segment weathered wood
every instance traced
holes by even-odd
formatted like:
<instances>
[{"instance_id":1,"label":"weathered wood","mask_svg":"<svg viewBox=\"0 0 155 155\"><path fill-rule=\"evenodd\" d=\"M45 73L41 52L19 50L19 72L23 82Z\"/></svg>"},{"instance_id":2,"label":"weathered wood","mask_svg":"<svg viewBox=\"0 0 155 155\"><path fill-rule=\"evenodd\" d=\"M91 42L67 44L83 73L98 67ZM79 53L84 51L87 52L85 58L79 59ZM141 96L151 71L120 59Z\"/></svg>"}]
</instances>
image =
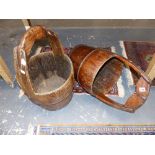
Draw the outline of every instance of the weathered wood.
<instances>
[{"instance_id":1,"label":"weathered wood","mask_svg":"<svg viewBox=\"0 0 155 155\"><path fill-rule=\"evenodd\" d=\"M70 55L75 71L75 75L78 81L83 88L89 93L105 103L115 108L129 112L133 112L137 109L142 105L143 105L147 98L149 94L150 86L151 82L147 75L142 70L127 59L118 55L103 49L94 49L93 47L89 47L84 45L79 45L73 49ZM120 104L116 102L108 97L106 95L117 81L121 74L122 69L122 64L124 64L124 66L128 66L134 70L135 72L141 76L139 80L136 85L136 89L134 93L129 97L125 103L126 104Z\"/></svg>"},{"instance_id":2,"label":"weathered wood","mask_svg":"<svg viewBox=\"0 0 155 155\"><path fill-rule=\"evenodd\" d=\"M154 54L150 62L146 71L146 73L152 81L155 77L155 54Z\"/></svg>"},{"instance_id":3,"label":"weathered wood","mask_svg":"<svg viewBox=\"0 0 155 155\"><path fill-rule=\"evenodd\" d=\"M28 30L32 25L30 19L22 19L23 24L26 30Z\"/></svg>"},{"instance_id":4,"label":"weathered wood","mask_svg":"<svg viewBox=\"0 0 155 155\"><path fill-rule=\"evenodd\" d=\"M1 56L0 57L0 75L6 82L6 83L12 87L13 87L13 79L11 74L5 62Z\"/></svg>"},{"instance_id":5,"label":"weathered wood","mask_svg":"<svg viewBox=\"0 0 155 155\"><path fill-rule=\"evenodd\" d=\"M74 80L72 63L68 56L64 52L61 44L58 38L54 32L48 31L44 28L40 26L35 26L28 29L28 30L24 35L19 45L14 52L14 64L16 72L16 77L18 82L20 86L23 90L25 94L29 97L29 99L38 105L49 110L56 110L61 108L68 104L72 97L72 93ZM44 51L44 46L39 41L48 41L50 46L49 51ZM38 49L34 48L35 44L42 47L39 54L34 52ZM35 53L34 55L31 53Z\"/></svg>"}]
</instances>

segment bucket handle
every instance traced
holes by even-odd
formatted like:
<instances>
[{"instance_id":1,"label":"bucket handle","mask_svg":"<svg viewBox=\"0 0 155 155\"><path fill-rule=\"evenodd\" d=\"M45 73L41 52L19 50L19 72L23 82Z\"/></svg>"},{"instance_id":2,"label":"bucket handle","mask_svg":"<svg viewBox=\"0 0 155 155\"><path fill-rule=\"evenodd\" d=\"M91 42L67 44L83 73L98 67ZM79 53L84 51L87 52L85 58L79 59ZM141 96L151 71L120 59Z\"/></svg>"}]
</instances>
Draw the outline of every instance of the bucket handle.
<instances>
[{"instance_id":1,"label":"bucket handle","mask_svg":"<svg viewBox=\"0 0 155 155\"><path fill-rule=\"evenodd\" d=\"M152 82L153 78L152 79L149 77L147 72L145 73L139 68L135 65L129 60L116 54L113 56L118 59L126 65L130 67L135 71L141 75L139 76L141 76L136 85L135 92L129 97L125 103L126 104L121 104L114 101L103 94L99 94L95 95L97 98L109 105L115 108L125 111L129 112L133 112L141 106L143 105L149 94L151 82ZM154 57L155 59L155 56Z\"/></svg>"},{"instance_id":2,"label":"bucket handle","mask_svg":"<svg viewBox=\"0 0 155 155\"><path fill-rule=\"evenodd\" d=\"M40 40L43 39L48 38L50 46L52 49L54 56L64 56L64 51L62 46L56 34L52 31L46 30L44 27L40 26L33 26L28 29L21 40L21 41L18 47L15 49L14 54L16 57L15 62L16 60L16 66L18 66L18 70L20 70L20 79L21 79L23 83L27 83L25 85L25 90L29 90L33 95L33 88L29 79L27 76L29 77L28 70L28 68L27 63L30 57L30 55L31 49L33 45L36 40ZM25 79L24 81L22 80Z\"/></svg>"},{"instance_id":3,"label":"bucket handle","mask_svg":"<svg viewBox=\"0 0 155 155\"><path fill-rule=\"evenodd\" d=\"M56 33L50 30L46 30L44 27L40 26L34 26L30 28L26 31L26 32L21 40L21 41L19 45L19 51L25 51L26 56L29 60L31 49L35 41L47 38L49 40L49 44L52 49L52 50L54 54L54 55L58 55L62 56L64 55L64 51L62 45L57 36Z\"/></svg>"}]
</instances>

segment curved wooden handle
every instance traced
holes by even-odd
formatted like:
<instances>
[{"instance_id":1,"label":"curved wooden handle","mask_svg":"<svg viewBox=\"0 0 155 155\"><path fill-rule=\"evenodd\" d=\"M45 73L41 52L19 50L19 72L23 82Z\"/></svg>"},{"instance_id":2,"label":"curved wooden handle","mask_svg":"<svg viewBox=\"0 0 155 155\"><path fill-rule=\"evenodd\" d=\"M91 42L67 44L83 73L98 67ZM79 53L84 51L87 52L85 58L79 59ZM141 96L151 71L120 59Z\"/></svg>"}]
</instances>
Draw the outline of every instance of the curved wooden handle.
<instances>
[{"instance_id":1,"label":"curved wooden handle","mask_svg":"<svg viewBox=\"0 0 155 155\"><path fill-rule=\"evenodd\" d=\"M50 46L52 49L55 55L63 55L64 53L62 46L57 36L53 31L49 31L44 28L41 26L34 26L30 28L29 28L24 35L20 43L19 47L19 51L22 50L24 50L25 51L27 56L29 56L31 51L31 49L35 41L47 38L49 41Z\"/></svg>"},{"instance_id":2,"label":"curved wooden handle","mask_svg":"<svg viewBox=\"0 0 155 155\"><path fill-rule=\"evenodd\" d=\"M145 73L148 77L150 80L150 82L143 80L145 79L141 77L138 81L136 85L136 91L127 101L125 105L129 107L133 107L131 108L136 109L144 103L147 98L148 97L151 84L151 83L155 77L155 54L154 54L151 61L150 62Z\"/></svg>"},{"instance_id":3,"label":"curved wooden handle","mask_svg":"<svg viewBox=\"0 0 155 155\"><path fill-rule=\"evenodd\" d=\"M126 108L132 109L131 110L131 112L133 112L142 105L143 105L149 94L150 86L152 81L146 73L142 71L142 70L132 63L127 59L123 57L117 56L116 57L118 58L123 62L130 67L135 71L141 76L136 85L136 88L134 93L128 98L126 102L123 106Z\"/></svg>"},{"instance_id":4,"label":"curved wooden handle","mask_svg":"<svg viewBox=\"0 0 155 155\"><path fill-rule=\"evenodd\" d=\"M141 77L138 81L136 85L136 87L135 91L127 100L125 104L122 104L118 103L107 97L103 94L97 94L96 97L107 104L115 108L129 112L133 112L142 105L143 105L149 94L150 87L151 83L151 80L142 70L132 63L127 59L116 54L114 57L118 58L121 61L126 65L128 65L130 67L139 74L141 75Z\"/></svg>"},{"instance_id":5,"label":"curved wooden handle","mask_svg":"<svg viewBox=\"0 0 155 155\"><path fill-rule=\"evenodd\" d=\"M134 63L127 59L123 57L116 54L115 53L115 57L125 64L126 65L130 67L136 72L146 81L149 83L151 82L151 80L147 75L141 68L136 66Z\"/></svg>"}]
</instances>

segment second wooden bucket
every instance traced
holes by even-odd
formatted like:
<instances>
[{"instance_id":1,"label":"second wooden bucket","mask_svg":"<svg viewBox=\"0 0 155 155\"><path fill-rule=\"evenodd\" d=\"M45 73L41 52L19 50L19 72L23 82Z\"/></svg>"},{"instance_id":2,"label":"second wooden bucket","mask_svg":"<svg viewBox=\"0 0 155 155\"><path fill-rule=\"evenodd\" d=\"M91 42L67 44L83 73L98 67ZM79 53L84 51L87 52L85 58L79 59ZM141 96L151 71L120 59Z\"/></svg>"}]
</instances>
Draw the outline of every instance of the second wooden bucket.
<instances>
[{"instance_id":1,"label":"second wooden bucket","mask_svg":"<svg viewBox=\"0 0 155 155\"><path fill-rule=\"evenodd\" d=\"M105 103L115 108L129 112L133 112L143 104L147 98L149 92L151 80L149 78L142 70L127 59L123 57L111 52L104 49L91 47L84 45L78 45L72 49L70 56L73 63L74 68L75 72L75 76L77 80L84 89L89 93ZM105 95L111 90L114 85L118 80L122 72L124 66L127 66L134 70L135 72L141 76L138 82L137 81L136 89L133 95L131 95L125 103L126 104L121 104L109 98L109 97Z\"/></svg>"}]
</instances>

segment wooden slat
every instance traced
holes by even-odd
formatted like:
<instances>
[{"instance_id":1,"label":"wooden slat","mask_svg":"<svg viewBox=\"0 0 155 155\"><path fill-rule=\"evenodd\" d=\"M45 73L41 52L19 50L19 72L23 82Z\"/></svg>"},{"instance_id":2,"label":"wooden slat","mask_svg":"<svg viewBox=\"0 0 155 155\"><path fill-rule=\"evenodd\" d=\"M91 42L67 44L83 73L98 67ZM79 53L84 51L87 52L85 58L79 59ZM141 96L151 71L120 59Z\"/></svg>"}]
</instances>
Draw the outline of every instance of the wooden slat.
<instances>
[{"instance_id":1,"label":"wooden slat","mask_svg":"<svg viewBox=\"0 0 155 155\"><path fill-rule=\"evenodd\" d=\"M146 73L152 81L155 77L155 53L152 58L146 71Z\"/></svg>"},{"instance_id":2,"label":"wooden slat","mask_svg":"<svg viewBox=\"0 0 155 155\"><path fill-rule=\"evenodd\" d=\"M22 19L22 21L26 30L28 30L31 26L31 21L28 19Z\"/></svg>"},{"instance_id":3,"label":"wooden slat","mask_svg":"<svg viewBox=\"0 0 155 155\"><path fill-rule=\"evenodd\" d=\"M0 57L0 75L6 82L6 83L12 87L13 87L13 79L11 74L5 62L1 56Z\"/></svg>"}]
</instances>

